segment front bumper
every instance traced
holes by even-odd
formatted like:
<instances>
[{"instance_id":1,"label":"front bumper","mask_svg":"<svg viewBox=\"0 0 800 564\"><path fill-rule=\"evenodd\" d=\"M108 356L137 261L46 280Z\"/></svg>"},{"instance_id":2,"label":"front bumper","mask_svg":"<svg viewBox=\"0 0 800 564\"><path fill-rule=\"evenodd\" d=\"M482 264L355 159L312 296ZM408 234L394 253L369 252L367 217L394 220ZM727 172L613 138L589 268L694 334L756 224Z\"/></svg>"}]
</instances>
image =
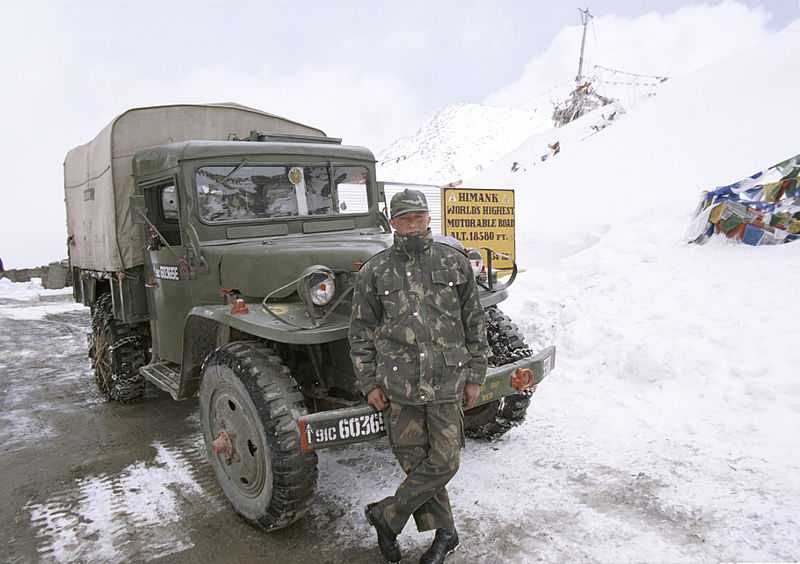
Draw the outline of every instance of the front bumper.
<instances>
[{"instance_id":1,"label":"front bumper","mask_svg":"<svg viewBox=\"0 0 800 564\"><path fill-rule=\"evenodd\" d=\"M298 422L302 450L307 451L367 441L385 435L385 425L382 412L378 412L369 405L319 412L301 417ZM555 365L555 347L551 346L534 356L522 359L513 363L489 369L476 406L484 404L519 392L511 386L511 376L517 368L529 368L533 373L532 390L551 372Z\"/></svg>"}]
</instances>

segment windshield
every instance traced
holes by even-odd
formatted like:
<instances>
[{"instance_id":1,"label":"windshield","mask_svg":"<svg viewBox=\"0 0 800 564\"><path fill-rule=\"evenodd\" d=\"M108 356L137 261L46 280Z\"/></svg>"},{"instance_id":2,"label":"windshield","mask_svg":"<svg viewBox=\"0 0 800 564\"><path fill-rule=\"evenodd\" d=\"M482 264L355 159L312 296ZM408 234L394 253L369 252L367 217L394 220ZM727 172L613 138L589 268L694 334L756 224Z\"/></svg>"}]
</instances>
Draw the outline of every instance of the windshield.
<instances>
[{"instance_id":1,"label":"windshield","mask_svg":"<svg viewBox=\"0 0 800 564\"><path fill-rule=\"evenodd\" d=\"M333 166L249 165L244 160L240 164L202 167L195 173L200 215L203 220L210 223L236 221L245 221L284 217L353 214L368 212L367 182L368 168L361 166Z\"/></svg>"}]
</instances>

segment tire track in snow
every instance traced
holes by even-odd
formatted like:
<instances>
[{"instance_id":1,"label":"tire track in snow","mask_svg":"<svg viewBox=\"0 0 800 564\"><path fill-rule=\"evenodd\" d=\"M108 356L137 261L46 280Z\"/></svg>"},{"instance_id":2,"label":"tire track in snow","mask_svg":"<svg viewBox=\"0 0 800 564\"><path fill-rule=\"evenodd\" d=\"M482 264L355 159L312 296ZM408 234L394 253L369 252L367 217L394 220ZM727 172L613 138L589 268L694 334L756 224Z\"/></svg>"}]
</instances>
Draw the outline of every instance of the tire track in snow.
<instances>
[{"instance_id":1,"label":"tire track in snow","mask_svg":"<svg viewBox=\"0 0 800 564\"><path fill-rule=\"evenodd\" d=\"M120 562L135 559L151 559L183 551L193 546L188 518L198 513L219 511L224 504L220 491L213 482L214 476L204 458L197 435L180 439L172 447L157 441L152 444L156 454L152 461L134 463L115 475L102 474L81 478L71 487L55 494L43 503L29 502L26 507L33 529L40 540L38 552L42 560L60 562L87 561Z\"/></svg>"}]
</instances>

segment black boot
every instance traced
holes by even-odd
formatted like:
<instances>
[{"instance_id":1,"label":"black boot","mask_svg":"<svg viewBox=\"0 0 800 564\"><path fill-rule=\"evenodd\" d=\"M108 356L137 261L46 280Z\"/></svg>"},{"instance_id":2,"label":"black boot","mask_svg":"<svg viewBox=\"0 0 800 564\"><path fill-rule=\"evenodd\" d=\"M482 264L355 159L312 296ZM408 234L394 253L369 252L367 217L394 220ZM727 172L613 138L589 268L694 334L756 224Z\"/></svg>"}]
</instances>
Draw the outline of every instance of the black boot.
<instances>
[{"instance_id":1,"label":"black boot","mask_svg":"<svg viewBox=\"0 0 800 564\"><path fill-rule=\"evenodd\" d=\"M367 504L365 511L365 515L369 523L375 528L377 535L377 539L380 551L384 558L390 562L395 563L401 561L401 554L399 546L397 542L397 535L393 532L384 518L382 509L378 503Z\"/></svg>"},{"instance_id":2,"label":"black boot","mask_svg":"<svg viewBox=\"0 0 800 564\"><path fill-rule=\"evenodd\" d=\"M420 558L419 564L440 564L444 562L446 557L454 551L459 545L459 539L456 529L452 529L439 528L436 532L434 540L431 546Z\"/></svg>"}]
</instances>

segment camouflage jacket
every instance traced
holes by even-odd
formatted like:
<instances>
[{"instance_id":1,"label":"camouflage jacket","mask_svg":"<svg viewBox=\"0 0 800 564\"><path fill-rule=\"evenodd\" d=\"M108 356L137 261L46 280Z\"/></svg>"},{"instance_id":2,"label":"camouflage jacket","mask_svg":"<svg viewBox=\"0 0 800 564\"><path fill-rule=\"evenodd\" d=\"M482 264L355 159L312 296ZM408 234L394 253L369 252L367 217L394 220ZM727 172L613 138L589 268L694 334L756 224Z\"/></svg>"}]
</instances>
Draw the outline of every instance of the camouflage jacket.
<instances>
[{"instance_id":1,"label":"camouflage jacket","mask_svg":"<svg viewBox=\"0 0 800 564\"><path fill-rule=\"evenodd\" d=\"M460 401L465 382L482 384L486 376L488 348L484 313L479 300L477 286L469 261L460 251L442 243L434 242L429 232L423 239L405 237L395 234L394 245L371 258L361 269L354 293L349 337L353 364L360 389L365 395L379 386L390 400L402 404L438 403Z\"/></svg>"}]
</instances>

